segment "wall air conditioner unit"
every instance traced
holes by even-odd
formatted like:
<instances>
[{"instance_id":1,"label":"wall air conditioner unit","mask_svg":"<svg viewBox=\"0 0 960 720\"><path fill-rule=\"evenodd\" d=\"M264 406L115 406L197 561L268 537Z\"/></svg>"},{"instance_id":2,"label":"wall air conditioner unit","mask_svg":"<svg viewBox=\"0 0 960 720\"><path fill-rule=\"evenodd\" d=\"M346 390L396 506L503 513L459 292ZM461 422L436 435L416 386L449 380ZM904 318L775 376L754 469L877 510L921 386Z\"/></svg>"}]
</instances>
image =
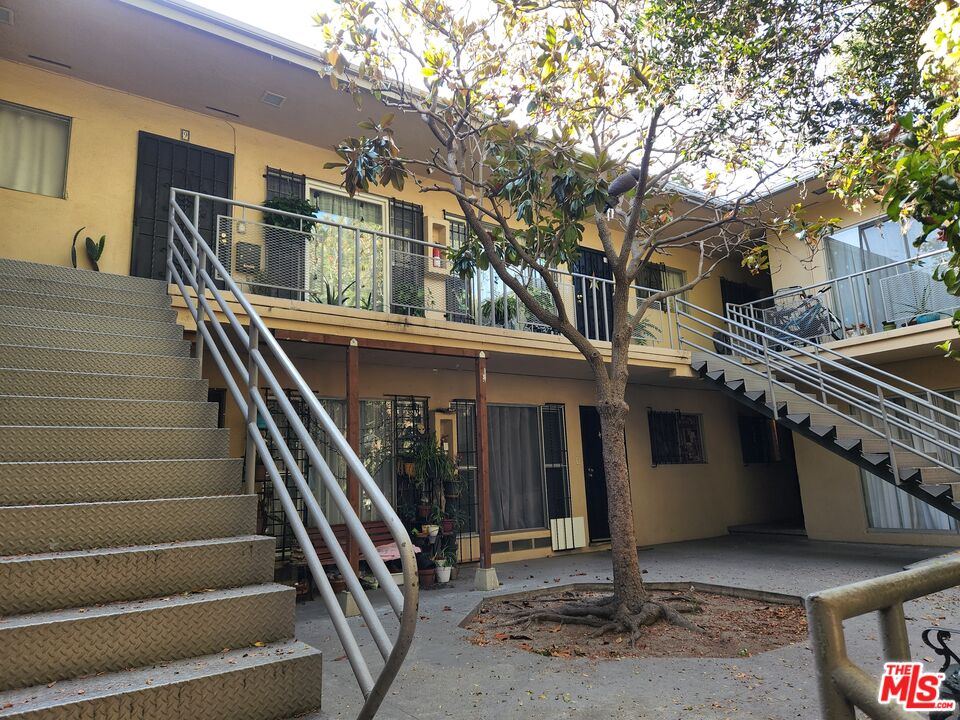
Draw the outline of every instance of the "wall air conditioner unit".
<instances>
[{"instance_id":1,"label":"wall air conditioner unit","mask_svg":"<svg viewBox=\"0 0 960 720\"><path fill-rule=\"evenodd\" d=\"M583 517L569 517L550 520L552 550L566 550L585 547L587 543L585 534Z\"/></svg>"}]
</instances>

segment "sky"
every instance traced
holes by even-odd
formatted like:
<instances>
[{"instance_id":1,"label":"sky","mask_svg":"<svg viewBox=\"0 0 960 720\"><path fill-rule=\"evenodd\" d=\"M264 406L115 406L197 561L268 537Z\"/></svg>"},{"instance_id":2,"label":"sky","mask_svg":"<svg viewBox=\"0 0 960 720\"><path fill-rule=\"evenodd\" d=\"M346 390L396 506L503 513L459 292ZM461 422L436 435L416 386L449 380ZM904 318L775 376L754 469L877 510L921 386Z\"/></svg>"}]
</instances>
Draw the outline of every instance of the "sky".
<instances>
[{"instance_id":1,"label":"sky","mask_svg":"<svg viewBox=\"0 0 960 720\"><path fill-rule=\"evenodd\" d=\"M322 36L320 30L313 23L312 16L329 8L334 4L328 0L275 0L269 4L259 0L190 0L195 4L236 19L306 46L317 48L322 44Z\"/></svg>"}]
</instances>

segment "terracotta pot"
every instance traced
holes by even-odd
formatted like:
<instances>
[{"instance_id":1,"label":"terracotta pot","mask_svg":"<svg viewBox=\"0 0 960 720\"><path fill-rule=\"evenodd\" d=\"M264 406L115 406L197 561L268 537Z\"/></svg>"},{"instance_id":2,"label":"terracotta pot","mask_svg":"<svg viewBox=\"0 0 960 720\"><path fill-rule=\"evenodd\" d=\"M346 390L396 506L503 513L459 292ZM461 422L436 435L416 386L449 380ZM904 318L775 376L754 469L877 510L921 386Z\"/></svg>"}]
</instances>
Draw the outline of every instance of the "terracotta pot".
<instances>
[{"instance_id":1,"label":"terracotta pot","mask_svg":"<svg viewBox=\"0 0 960 720\"><path fill-rule=\"evenodd\" d=\"M425 519L429 517L432 508L429 503L424 503L417 506L418 517L421 519Z\"/></svg>"},{"instance_id":2,"label":"terracotta pot","mask_svg":"<svg viewBox=\"0 0 960 720\"><path fill-rule=\"evenodd\" d=\"M445 534L449 534L453 532L454 528L454 520L451 518L446 518L441 521L441 531Z\"/></svg>"},{"instance_id":3,"label":"terracotta pot","mask_svg":"<svg viewBox=\"0 0 960 720\"><path fill-rule=\"evenodd\" d=\"M337 577L339 578L331 579L331 584L332 588L335 593L345 592L347 588L346 581L341 577Z\"/></svg>"},{"instance_id":4,"label":"terracotta pot","mask_svg":"<svg viewBox=\"0 0 960 720\"><path fill-rule=\"evenodd\" d=\"M435 583L435 579L436 575L434 567L419 569L418 572L418 576L420 587L424 589L430 589Z\"/></svg>"}]
</instances>

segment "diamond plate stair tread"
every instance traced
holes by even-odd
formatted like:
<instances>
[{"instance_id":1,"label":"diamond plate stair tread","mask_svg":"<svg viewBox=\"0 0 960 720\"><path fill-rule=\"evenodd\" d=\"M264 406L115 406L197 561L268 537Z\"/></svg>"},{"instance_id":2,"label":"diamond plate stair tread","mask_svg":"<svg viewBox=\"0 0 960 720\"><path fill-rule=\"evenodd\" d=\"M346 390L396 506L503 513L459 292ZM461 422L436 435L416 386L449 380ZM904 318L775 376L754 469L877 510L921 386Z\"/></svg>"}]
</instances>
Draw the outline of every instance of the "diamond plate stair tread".
<instances>
[{"instance_id":1,"label":"diamond plate stair tread","mask_svg":"<svg viewBox=\"0 0 960 720\"><path fill-rule=\"evenodd\" d=\"M3 409L1 422L12 425L108 427L112 426L131 427L210 428L217 426L219 409L216 403L203 402L86 398L65 398L22 396L0 396L0 405Z\"/></svg>"},{"instance_id":2,"label":"diamond plate stair tread","mask_svg":"<svg viewBox=\"0 0 960 720\"><path fill-rule=\"evenodd\" d=\"M122 353L85 350L68 350L57 348L0 344L0 367L24 369L53 370L107 374L146 375L160 377L200 378L200 362L196 358L132 353Z\"/></svg>"},{"instance_id":3,"label":"diamond plate stair tread","mask_svg":"<svg viewBox=\"0 0 960 720\"><path fill-rule=\"evenodd\" d=\"M216 428L153 428L0 426L0 462L163 459L217 458L227 456L229 452L229 430Z\"/></svg>"},{"instance_id":4,"label":"diamond plate stair tread","mask_svg":"<svg viewBox=\"0 0 960 720\"><path fill-rule=\"evenodd\" d=\"M161 307L154 305L142 306L138 305L108 302L86 298L70 298L48 293L41 293L9 289L0 285L0 306L32 308L118 318L137 319L160 322L173 322L176 318L176 312L171 306Z\"/></svg>"},{"instance_id":5,"label":"diamond plate stair tread","mask_svg":"<svg viewBox=\"0 0 960 720\"><path fill-rule=\"evenodd\" d=\"M161 281L127 275L120 275L84 269L79 269L61 265L51 265L4 258L0 258L0 274L58 281L95 287L101 287L140 292L166 292L166 286Z\"/></svg>"},{"instance_id":6,"label":"diamond plate stair tread","mask_svg":"<svg viewBox=\"0 0 960 720\"><path fill-rule=\"evenodd\" d=\"M94 302L113 303L129 306L167 308L171 308L171 298L162 284L145 290L117 289L72 282L35 278L0 273L0 289L23 292L38 293L81 301L89 300Z\"/></svg>"},{"instance_id":7,"label":"diamond plate stair tread","mask_svg":"<svg viewBox=\"0 0 960 720\"><path fill-rule=\"evenodd\" d=\"M128 319L61 311L0 305L0 315L6 324L44 328L67 329L144 337L152 337L181 339L183 335L182 328L172 322Z\"/></svg>"},{"instance_id":8,"label":"diamond plate stair tread","mask_svg":"<svg viewBox=\"0 0 960 720\"><path fill-rule=\"evenodd\" d=\"M0 693L0 718L7 720L223 720L281 720L320 708L321 697L322 655L315 648L298 641L283 641L259 647L245 648L117 673L60 682L49 688L44 685Z\"/></svg>"},{"instance_id":9,"label":"diamond plate stair tread","mask_svg":"<svg viewBox=\"0 0 960 720\"><path fill-rule=\"evenodd\" d=\"M91 398L200 401L207 401L208 382L202 379L178 378L158 378L146 376L106 374L0 368L0 395Z\"/></svg>"},{"instance_id":10,"label":"diamond plate stair tread","mask_svg":"<svg viewBox=\"0 0 960 720\"><path fill-rule=\"evenodd\" d=\"M144 353L185 357L190 356L190 342L182 339L166 338L147 338L121 334L51 328L39 328L28 326L6 324L0 316L0 341L4 344L87 350L133 353Z\"/></svg>"},{"instance_id":11,"label":"diamond plate stair tread","mask_svg":"<svg viewBox=\"0 0 960 720\"><path fill-rule=\"evenodd\" d=\"M11 555L173 542L255 534L257 497L253 495L232 495L226 496L87 503L7 506L0 508L0 555Z\"/></svg>"},{"instance_id":12,"label":"diamond plate stair tread","mask_svg":"<svg viewBox=\"0 0 960 720\"><path fill-rule=\"evenodd\" d=\"M213 588L228 588L272 582L275 542L271 536L239 536L186 542L0 557L0 616L39 612L57 609L167 595Z\"/></svg>"},{"instance_id":13,"label":"diamond plate stair tread","mask_svg":"<svg viewBox=\"0 0 960 720\"><path fill-rule=\"evenodd\" d=\"M236 494L241 488L242 458L218 458L214 459L109 461L14 463L0 463L0 506L82 503L171 498L207 497Z\"/></svg>"},{"instance_id":14,"label":"diamond plate stair tread","mask_svg":"<svg viewBox=\"0 0 960 720\"><path fill-rule=\"evenodd\" d=\"M214 653L224 648L245 647L290 638L294 632L295 588L269 583L212 591L14 616L0 619L0 647L5 648L0 660L0 691L84 676Z\"/></svg>"}]
</instances>

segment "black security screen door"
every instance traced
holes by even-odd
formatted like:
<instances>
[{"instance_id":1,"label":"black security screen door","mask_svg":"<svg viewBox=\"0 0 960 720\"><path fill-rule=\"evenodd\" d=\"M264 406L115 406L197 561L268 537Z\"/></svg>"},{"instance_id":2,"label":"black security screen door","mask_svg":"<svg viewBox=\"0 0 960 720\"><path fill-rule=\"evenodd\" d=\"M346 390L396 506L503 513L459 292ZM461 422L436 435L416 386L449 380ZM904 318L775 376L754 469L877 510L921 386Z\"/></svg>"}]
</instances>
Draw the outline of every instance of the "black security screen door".
<instances>
[{"instance_id":1,"label":"black security screen door","mask_svg":"<svg viewBox=\"0 0 960 720\"><path fill-rule=\"evenodd\" d=\"M232 197L233 167L233 155L219 151L146 133L139 132L138 148L131 275L161 279L165 278L170 187L175 187L228 198ZM199 227L202 237L212 243L216 237L216 218L218 214L228 214L228 205L203 200L200 204ZM189 217L193 208L184 207ZM188 200L182 199L181 206L188 205Z\"/></svg>"},{"instance_id":2,"label":"black security screen door","mask_svg":"<svg viewBox=\"0 0 960 720\"><path fill-rule=\"evenodd\" d=\"M610 532L608 514L608 501L602 449L600 416L595 407L580 406L580 417L587 510L587 517L590 542L606 541L610 539Z\"/></svg>"},{"instance_id":3,"label":"black security screen door","mask_svg":"<svg viewBox=\"0 0 960 720\"><path fill-rule=\"evenodd\" d=\"M604 341L609 340L609 330L613 323L612 312L613 282L599 282L590 278L612 281L613 276L603 252L580 248L578 256L571 264L571 271L576 275L573 279L576 302L576 322L578 330L589 338Z\"/></svg>"}]
</instances>

